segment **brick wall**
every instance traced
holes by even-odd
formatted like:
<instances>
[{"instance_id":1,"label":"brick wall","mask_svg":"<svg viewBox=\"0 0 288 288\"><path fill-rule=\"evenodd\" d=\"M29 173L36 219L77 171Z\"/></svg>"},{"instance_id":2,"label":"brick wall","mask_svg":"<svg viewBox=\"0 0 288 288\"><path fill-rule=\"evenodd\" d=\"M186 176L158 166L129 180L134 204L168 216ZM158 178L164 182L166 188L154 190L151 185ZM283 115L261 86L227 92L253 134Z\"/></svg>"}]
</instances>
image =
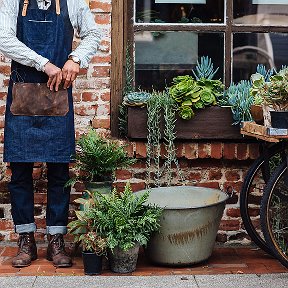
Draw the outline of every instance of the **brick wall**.
<instances>
[{"instance_id":1,"label":"brick wall","mask_svg":"<svg viewBox=\"0 0 288 288\"><path fill-rule=\"evenodd\" d=\"M177 144L177 154L182 171L185 177L185 184L224 189L232 185L236 194L228 201L217 239L221 242L230 243L234 242L245 243L249 242L242 226L239 208L239 192L243 181L243 177L252 160L258 156L258 144L209 142L186 142ZM81 70L81 74L76 81L74 89L75 121L77 137L86 130L91 124L105 135L110 135L110 86L111 52L111 0L90 1L90 7L95 15L96 22L105 34L98 53L93 59L87 70ZM122 189L128 180L135 191L145 188L146 165L145 167L146 148L144 142L129 142L127 148L130 155L137 158L138 162L128 170L117 171L115 185ZM44 240L45 230L46 176L45 165L36 162L33 175L35 186L35 217L38 228L37 239ZM7 186L10 176L10 171L4 167L3 172L4 177L0 183L0 241L16 240L16 236L13 230ZM3 153L3 133L6 93L10 70L10 60L1 55L0 62L0 153ZM70 213L72 219L75 207L72 201L81 195L84 186L78 183L72 191ZM74 46L79 42L76 38Z\"/></svg>"}]
</instances>

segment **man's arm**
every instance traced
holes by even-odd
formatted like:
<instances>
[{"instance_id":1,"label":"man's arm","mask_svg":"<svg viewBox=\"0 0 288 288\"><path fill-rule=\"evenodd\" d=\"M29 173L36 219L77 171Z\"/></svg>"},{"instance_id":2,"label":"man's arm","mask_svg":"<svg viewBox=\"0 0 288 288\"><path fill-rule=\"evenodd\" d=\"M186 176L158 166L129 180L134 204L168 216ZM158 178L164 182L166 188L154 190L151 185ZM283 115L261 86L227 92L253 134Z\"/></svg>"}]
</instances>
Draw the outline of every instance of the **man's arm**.
<instances>
[{"instance_id":1,"label":"man's arm","mask_svg":"<svg viewBox=\"0 0 288 288\"><path fill-rule=\"evenodd\" d=\"M17 39L16 34L17 20L19 8L19 0L0 0L0 50L5 56L22 64L27 66L34 67L39 71L44 71L44 66L49 60L46 58L41 56Z\"/></svg>"}]
</instances>

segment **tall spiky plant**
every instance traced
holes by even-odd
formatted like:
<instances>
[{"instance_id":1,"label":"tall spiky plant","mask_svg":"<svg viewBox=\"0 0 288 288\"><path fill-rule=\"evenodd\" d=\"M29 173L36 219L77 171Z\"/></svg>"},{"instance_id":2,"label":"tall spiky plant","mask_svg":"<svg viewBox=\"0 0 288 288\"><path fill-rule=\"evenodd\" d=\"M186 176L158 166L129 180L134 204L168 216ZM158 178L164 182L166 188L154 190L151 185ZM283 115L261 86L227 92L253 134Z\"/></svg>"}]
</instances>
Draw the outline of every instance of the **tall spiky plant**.
<instances>
[{"instance_id":1,"label":"tall spiky plant","mask_svg":"<svg viewBox=\"0 0 288 288\"><path fill-rule=\"evenodd\" d=\"M203 56L200 58L200 62L198 61L197 60L197 64L194 70L192 70L192 72L195 77L197 81L202 79L203 78L210 80L213 79L219 68L218 66L215 70L211 59L207 56Z\"/></svg>"}]
</instances>

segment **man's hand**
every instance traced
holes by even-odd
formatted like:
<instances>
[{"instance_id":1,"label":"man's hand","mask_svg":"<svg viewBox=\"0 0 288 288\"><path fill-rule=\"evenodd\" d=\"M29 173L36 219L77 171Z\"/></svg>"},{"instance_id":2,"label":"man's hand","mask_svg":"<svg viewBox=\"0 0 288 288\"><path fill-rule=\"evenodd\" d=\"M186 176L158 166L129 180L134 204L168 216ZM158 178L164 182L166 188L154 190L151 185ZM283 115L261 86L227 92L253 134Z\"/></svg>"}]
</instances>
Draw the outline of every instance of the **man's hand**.
<instances>
[{"instance_id":1,"label":"man's hand","mask_svg":"<svg viewBox=\"0 0 288 288\"><path fill-rule=\"evenodd\" d=\"M62 75L64 84L63 87L65 89L69 88L73 81L75 80L79 73L80 69L80 65L76 63L71 60L67 60L63 68L62 69Z\"/></svg>"},{"instance_id":2,"label":"man's hand","mask_svg":"<svg viewBox=\"0 0 288 288\"><path fill-rule=\"evenodd\" d=\"M62 72L60 68L49 62L44 66L44 71L49 77L47 84L47 86L52 92L54 87L55 91L58 91L60 83L62 82Z\"/></svg>"}]
</instances>

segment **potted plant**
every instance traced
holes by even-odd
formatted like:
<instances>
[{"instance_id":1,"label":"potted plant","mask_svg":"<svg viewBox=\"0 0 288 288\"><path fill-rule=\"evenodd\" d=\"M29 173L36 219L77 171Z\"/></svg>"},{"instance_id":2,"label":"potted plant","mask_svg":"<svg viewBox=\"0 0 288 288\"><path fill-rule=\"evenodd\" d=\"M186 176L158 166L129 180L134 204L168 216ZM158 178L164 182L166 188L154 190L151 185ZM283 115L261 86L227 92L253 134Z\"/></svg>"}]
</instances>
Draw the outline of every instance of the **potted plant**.
<instances>
[{"instance_id":1,"label":"potted plant","mask_svg":"<svg viewBox=\"0 0 288 288\"><path fill-rule=\"evenodd\" d=\"M106 254L106 248L107 242L106 238L100 236L95 227L93 215L89 209L82 211L76 211L76 215L77 219L73 221L68 224L69 232L70 234L74 235L74 239L77 248L79 244L82 244L82 256L84 267L84 273L87 275L94 275L101 274L102 268L102 256ZM89 204L89 200L87 200L81 198L74 201L85 205Z\"/></svg>"},{"instance_id":2,"label":"potted plant","mask_svg":"<svg viewBox=\"0 0 288 288\"><path fill-rule=\"evenodd\" d=\"M111 192L112 181L113 175L116 169L127 167L136 162L136 160L129 157L123 146L120 145L118 141L105 138L101 136L94 129L90 129L87 134L82 135L77 142L76 163L76 176L68 181L67 185L73 185L76 181L80 181L84 182L87 190L91 191L95 189L103 194Z\"/></svg>"},{"instance_id":3,"label":"potted plant","mask_svg":"<svg viewBox=\"0 0 288 288\"><path fill-rule=\"evenodd\" d=\"M254 97L258 96L263 98L264 104L270 108L271 126L277 128L288 128L288 75L288 71L286 67L274 75L270 77L268 81L266 80L264 76L258 73L253 74L251 77L252 84L251 93Z\"/></svg>"},{"instance_id":4,"label":"potted plant","mask_svg":"<svg viewBox=\"0 0 288 288\"><path fill-rule=\"evenodd\" d=\"M94 216L94 221L97 231L107 239L108 255L111 271L118 273L129 273L135 270L138 257L139 246L146 244L152 232L159 228L159 218L163 210L154 205L144 205L149 196L149 192L137 197L132 191L129 182L125 187L124 192L118 193L115 188L111 194L105 196L98 192L93 193L92 200L93 204L89 209Z\"/></svg>"}]
</instances>

